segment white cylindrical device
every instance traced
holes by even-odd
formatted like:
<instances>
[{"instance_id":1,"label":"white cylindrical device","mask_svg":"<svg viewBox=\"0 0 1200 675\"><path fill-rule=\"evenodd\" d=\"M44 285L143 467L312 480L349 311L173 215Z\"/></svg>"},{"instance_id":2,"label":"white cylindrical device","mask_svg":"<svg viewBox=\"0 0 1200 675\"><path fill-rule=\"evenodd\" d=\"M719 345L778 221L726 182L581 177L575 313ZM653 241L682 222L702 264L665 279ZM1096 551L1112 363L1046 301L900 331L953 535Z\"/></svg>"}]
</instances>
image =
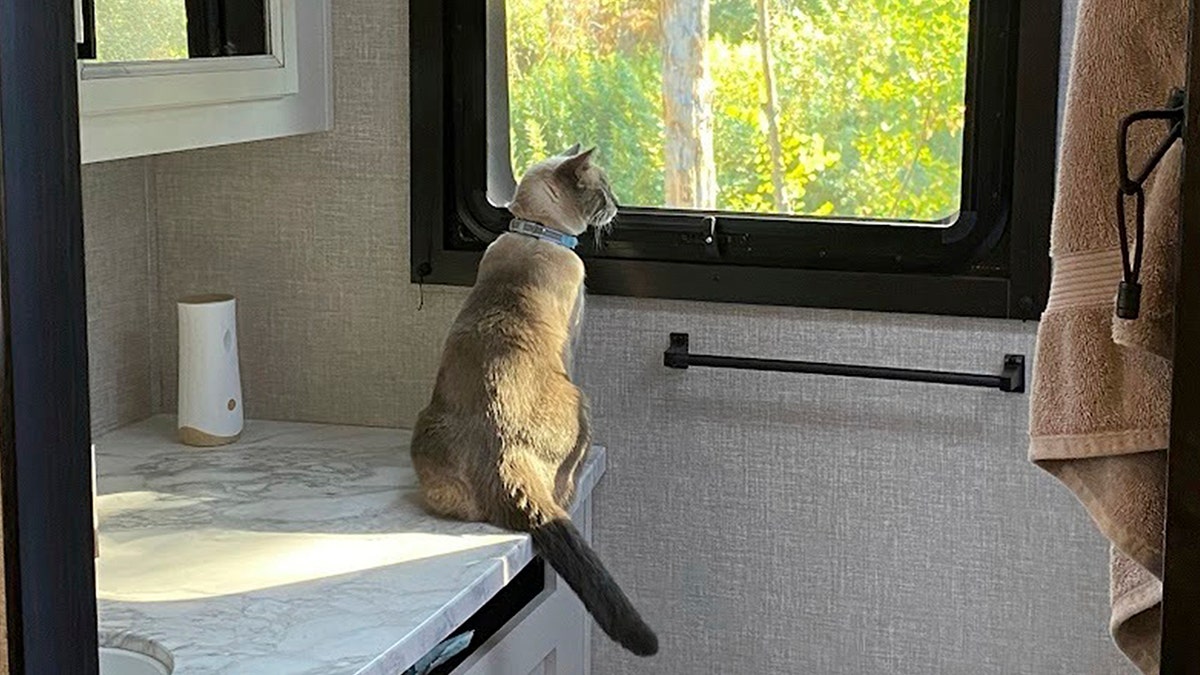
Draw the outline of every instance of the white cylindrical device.
<instances>
[{"instance_id":1,"label":"white cylindrical device","mask_svg":"<svg viewBox=\"0 0 1200 675\"><path fill-rule=\"evenodd\" d=\"M240 436L244 423L236 330L236 301L232 295L218 294L188 296L178 301L178 431L181 442L195 446L216 446L233 442Z\"/></svg>"}]
</instances>

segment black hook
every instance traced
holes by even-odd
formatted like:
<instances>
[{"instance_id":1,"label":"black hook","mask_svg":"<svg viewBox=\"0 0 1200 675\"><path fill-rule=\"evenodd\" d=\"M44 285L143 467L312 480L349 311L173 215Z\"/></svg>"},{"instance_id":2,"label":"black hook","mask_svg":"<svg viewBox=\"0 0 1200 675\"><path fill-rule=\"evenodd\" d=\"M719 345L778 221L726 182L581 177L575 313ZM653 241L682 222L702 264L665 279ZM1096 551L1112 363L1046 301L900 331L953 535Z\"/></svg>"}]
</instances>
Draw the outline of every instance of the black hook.
<instances>
[{"instance_id":1,"label":"black hook","mask_svg":"<svg viewBox=\"0 0 1200 675\"><path fill-rule=\"evenodd\" d=\"M1122 262L1122 279L1118 287L1116 302L1116 315L1123 319L1137 319L1140 313L1141 287L1140 280L1145 234L1145 202L1144 185L1175 141L1181 138L1184 116L1183 107L1186 96L1183 89L1174 88L1168 98L1167 107L1162 109L1137 111L1124 118L1119 127L1117 156L1119 176L1116 209L1118 233ZM1147 120L1165 120L1168 125L1168 134L1152 153L1150 158L1136 177L1130 178L1128 158L1128 137L1131 127L1138 122ZM1134 198L1134 243L1131 250L1126 212L1126 200L1129 196Z\"/></svg>"}]
</instances>

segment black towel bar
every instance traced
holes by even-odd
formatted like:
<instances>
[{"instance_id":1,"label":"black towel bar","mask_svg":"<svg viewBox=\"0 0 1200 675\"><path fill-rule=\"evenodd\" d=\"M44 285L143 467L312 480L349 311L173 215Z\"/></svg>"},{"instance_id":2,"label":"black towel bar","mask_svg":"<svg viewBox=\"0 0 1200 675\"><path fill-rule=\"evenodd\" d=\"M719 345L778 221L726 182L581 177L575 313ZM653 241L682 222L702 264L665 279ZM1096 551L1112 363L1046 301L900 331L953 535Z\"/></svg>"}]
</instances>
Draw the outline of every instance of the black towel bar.
<instances>
[{"instance_id":1,"label":"black towel bar","mask_svg":"<svg viewBox=\"0 0 1200 675\"><path fill-rule=\"evenodd\" d=\"M671 333L669 346L664 353L664 365L671 368L686 369L690 366L788 372L922 382L992 388L1006 392L1021 393L1025 391L1025 359L1023 355L1005 354L1001 375L993 375L947 372L888 367L848 365L799 361L692 354L689 350L689 335L685 333Z\"/></svg>"}]
</instances>

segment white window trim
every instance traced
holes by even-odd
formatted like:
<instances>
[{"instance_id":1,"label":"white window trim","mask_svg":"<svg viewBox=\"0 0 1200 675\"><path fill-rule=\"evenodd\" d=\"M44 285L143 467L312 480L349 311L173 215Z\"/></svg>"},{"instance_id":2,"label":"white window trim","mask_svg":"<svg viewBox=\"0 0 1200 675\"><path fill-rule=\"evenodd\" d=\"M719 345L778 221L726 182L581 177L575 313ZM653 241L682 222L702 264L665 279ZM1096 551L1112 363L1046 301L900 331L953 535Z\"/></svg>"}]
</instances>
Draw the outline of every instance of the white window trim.
<instances>
[{"instance_id":1,"label":"white window trim","mask_svg":"<svg viewBox=\"0 0 1200 675\"><path fill-rule=\"evenodd\" d=\"M81 153L83 163L96 162L330 130L333 122L330 0L269 0L271 55L151 62L121 63L80 63L79 70Z\"/></svg>"}]
</instances>

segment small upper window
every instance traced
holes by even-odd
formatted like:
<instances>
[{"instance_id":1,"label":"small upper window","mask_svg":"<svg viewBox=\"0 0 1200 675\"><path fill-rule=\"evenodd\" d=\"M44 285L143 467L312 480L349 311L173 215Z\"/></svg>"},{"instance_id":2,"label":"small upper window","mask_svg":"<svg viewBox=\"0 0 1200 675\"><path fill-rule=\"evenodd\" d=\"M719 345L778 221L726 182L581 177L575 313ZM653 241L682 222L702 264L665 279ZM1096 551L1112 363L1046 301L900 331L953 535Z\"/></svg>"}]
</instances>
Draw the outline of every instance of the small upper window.
<instances>
[{"instance_id":1,"label":"small upper window","mask_svg":"<svg viewBox=\"0 0 1200 675\"><path fill-rule=\"evenodd\" d=\"M581 139L599 146L615 192L623 205L875 220L933 226L948 226L960 210L970 0L596 0L565 3L558 0L509 0L505 1L509 136L512 170L519 177L529 165Z\"/></svg>"}]
</instances>

